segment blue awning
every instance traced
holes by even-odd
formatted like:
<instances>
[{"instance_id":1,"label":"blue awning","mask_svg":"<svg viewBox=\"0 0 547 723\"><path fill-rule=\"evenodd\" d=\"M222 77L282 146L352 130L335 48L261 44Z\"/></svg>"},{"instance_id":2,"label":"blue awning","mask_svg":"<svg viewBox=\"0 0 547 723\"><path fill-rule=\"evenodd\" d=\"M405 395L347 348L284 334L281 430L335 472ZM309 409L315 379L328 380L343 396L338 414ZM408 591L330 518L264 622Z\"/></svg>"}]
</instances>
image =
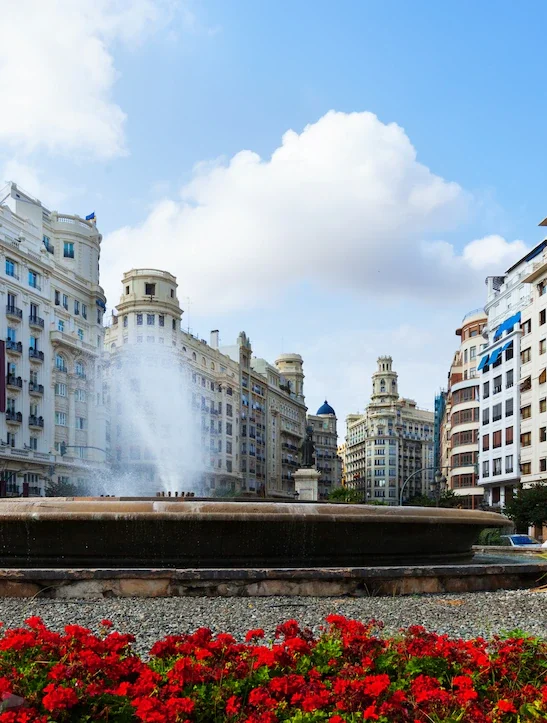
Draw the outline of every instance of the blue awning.
<instances>
[{"instance_id":1,"label":"blue awning","mask_svg":"<svg viewBox=\"0 0 547 723\"><path fill-rule=\"evenodd\" d=\"M502 347L499 347L493 351L490 356L490 359L489 364L493 364L498 360L501 355L502 351Z\"/></svg>"},{"instance_id":2,"label":"blue awning","mask_svg":"<svg viewBox=\"0 0 547 723\"><path fill-rule=\"evenodd\" d=\"M497 329L494 335L494 341L498 340L502 335L504 331L508 330L512 330L515 324L520 323L521 319L521 313L520 311L515 314L504 321Z\"/></svg>"},{"instance_id":3,"label":"blue awning","mask_svg":"<svg viewBox=\"0 0 547 723\"><path fill-rule=\"evenodd\" d=\"M97 306L98 306L103 309L106 309L106 305L105 304L102 300L98 299L96 301Z\"/></svg>"},{"instance_id":4,"label":"blue awning","mask_svg":"<svg viewBox=\"0 0 547 723\"><path fill-rule=\"evenodd\" d=\"M506 351L509 347L513 346L513 340L512 340L508 342L502 347L502 352Z\"/></svg>"},{"instance_id":5,"label":"blue awning","mask_svg":"<svg viewBox=\"0 0 547 723\"><path fill-rule=\"evenodd\" d=\"M485 355L481 360L478 367L477 366L477 371L481 371L488 363L489 355Z\"/></svg>"}]
</instances>

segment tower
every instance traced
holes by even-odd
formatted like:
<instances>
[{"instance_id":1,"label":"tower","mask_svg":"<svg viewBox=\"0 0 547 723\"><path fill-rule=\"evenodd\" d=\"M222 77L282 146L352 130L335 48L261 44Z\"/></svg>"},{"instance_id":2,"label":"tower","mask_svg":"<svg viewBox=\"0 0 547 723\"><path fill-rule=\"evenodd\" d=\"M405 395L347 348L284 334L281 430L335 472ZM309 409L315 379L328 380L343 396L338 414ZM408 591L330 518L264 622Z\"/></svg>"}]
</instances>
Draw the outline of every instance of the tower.
<instances>
[{"instance_id":1,"label":"tower","mask_svg":"<svg viewBox=\"0 0 547 723\"><path fill-rule=\"evenodd\" d=\"M276 367L288 383L290 387L290 391L295 394L297 398L304 398L304 381L303 362L302 357L298 354L287 353L279 356L275 363Z\"/></svg>"},{"instance_id":2,"label":"tower","mask_svg":"<svg viewBox=\"0 0 547 723\"><path fill-rule=\"evenodd\" d=\"M382 403L393 403L399 398L398 389L398 375L392 368L392 357L388 356L382 356L377 359L378 369L372 376L373 384L373 389L371 397L371 402Z\"/></svg>"}]
</instances>

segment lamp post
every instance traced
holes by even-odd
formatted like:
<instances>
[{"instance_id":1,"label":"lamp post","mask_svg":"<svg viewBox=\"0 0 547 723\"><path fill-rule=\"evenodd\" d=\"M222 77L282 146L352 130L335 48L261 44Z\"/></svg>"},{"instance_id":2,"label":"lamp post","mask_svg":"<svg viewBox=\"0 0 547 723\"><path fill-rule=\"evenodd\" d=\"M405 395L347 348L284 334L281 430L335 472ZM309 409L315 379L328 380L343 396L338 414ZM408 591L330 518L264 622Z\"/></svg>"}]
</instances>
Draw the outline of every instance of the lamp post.
<instances>
[{"instance_id":1,"label":"lamp post","mask_svg":"<svg viewBox=\"0 0 547 723\"><path fill-rule=\"evenodd\" d=\"M431 486L432 491L438 489L440 498L440 489L446 485L446 478L440 471L445 468L427 467L416 470L405 479L401 488L399 498L399 505L403 506L403 493L408 483L412 478L420 473L430 471L435 471L435 480ZM439 504L439 500L437 497L437 505Z\"/></svg>"},{"instance_id":2,"label":"lamp post","mask_svg":"<svg viewBox=\"0 0 547 723\"><path fill-rule=\"evenodd\" d=\"M439 505L441 493L445 491L446 485L446 478L438 469L435 474L434 480L429 487L434 494L437 508Z\"/></svg>"}]
</instances>

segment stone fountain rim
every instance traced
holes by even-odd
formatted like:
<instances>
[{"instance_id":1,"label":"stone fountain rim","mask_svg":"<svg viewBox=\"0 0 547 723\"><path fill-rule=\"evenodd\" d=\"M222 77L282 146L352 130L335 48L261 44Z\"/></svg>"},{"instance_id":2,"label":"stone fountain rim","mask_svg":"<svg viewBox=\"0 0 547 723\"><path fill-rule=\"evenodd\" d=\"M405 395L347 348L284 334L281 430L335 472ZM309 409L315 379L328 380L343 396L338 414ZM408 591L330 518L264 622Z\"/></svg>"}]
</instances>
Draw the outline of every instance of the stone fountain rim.
<instances>
[{"instance_id":1,"label":"stone fountain rim","mask_svg":"<svg viewBox=\"0 0 547 723\"><path fill-rule=\"evenodd\" d=\"M24 520L40 521L73 520L170 520L177 519L181 521L200 519L204 521L260 521L285 522L289 521L337 522L401 523L477 525L483 527L503 527L511 524L510 520L496 512L429 507L358 505L339 503L268 502L238 501L155 498L149 500L120 498L89 498L54 497L48 498L8 498L0 500L0 523Z\"/></svg>"}]
</instances>

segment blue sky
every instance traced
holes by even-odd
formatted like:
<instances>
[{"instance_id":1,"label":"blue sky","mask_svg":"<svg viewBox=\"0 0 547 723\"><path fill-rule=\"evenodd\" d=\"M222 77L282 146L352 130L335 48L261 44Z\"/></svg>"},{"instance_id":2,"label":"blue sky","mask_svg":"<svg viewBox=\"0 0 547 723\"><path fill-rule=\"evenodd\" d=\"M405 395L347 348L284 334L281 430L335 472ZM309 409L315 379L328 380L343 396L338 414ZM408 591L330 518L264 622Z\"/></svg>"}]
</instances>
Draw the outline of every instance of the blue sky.
<instances>
[{"instance_id":1,"label":"blue sky","mask_svg":"<svg viewBox=\"0 0 547 723\"><path fill-rule=\"evenodd\" d=\"M95 210L103 236L104 286L115 304L121 272L139 264L167 268L179 277L181 303L190 295L189 327L202 337L219 327L223 344L231 343L241 329L250 335L256 354L273 360L279 351L298 351L305 359L307 401L312 412L327 397L341 417L366 405L377 355L392 353L402 393L431 408L435 391L444 383L457 340L453 331L467 311L485 303L484 276L501 272L543 236L536 225L547 213L543 167L546 154L543 33L547 12L544 2L491 3L370 0L200 0L23 0L16 5L0 0L0 11L9 20L0 27L0 166L3 180L13 180L51 207L82 215Z\"/></svg>"}]
</instances>

